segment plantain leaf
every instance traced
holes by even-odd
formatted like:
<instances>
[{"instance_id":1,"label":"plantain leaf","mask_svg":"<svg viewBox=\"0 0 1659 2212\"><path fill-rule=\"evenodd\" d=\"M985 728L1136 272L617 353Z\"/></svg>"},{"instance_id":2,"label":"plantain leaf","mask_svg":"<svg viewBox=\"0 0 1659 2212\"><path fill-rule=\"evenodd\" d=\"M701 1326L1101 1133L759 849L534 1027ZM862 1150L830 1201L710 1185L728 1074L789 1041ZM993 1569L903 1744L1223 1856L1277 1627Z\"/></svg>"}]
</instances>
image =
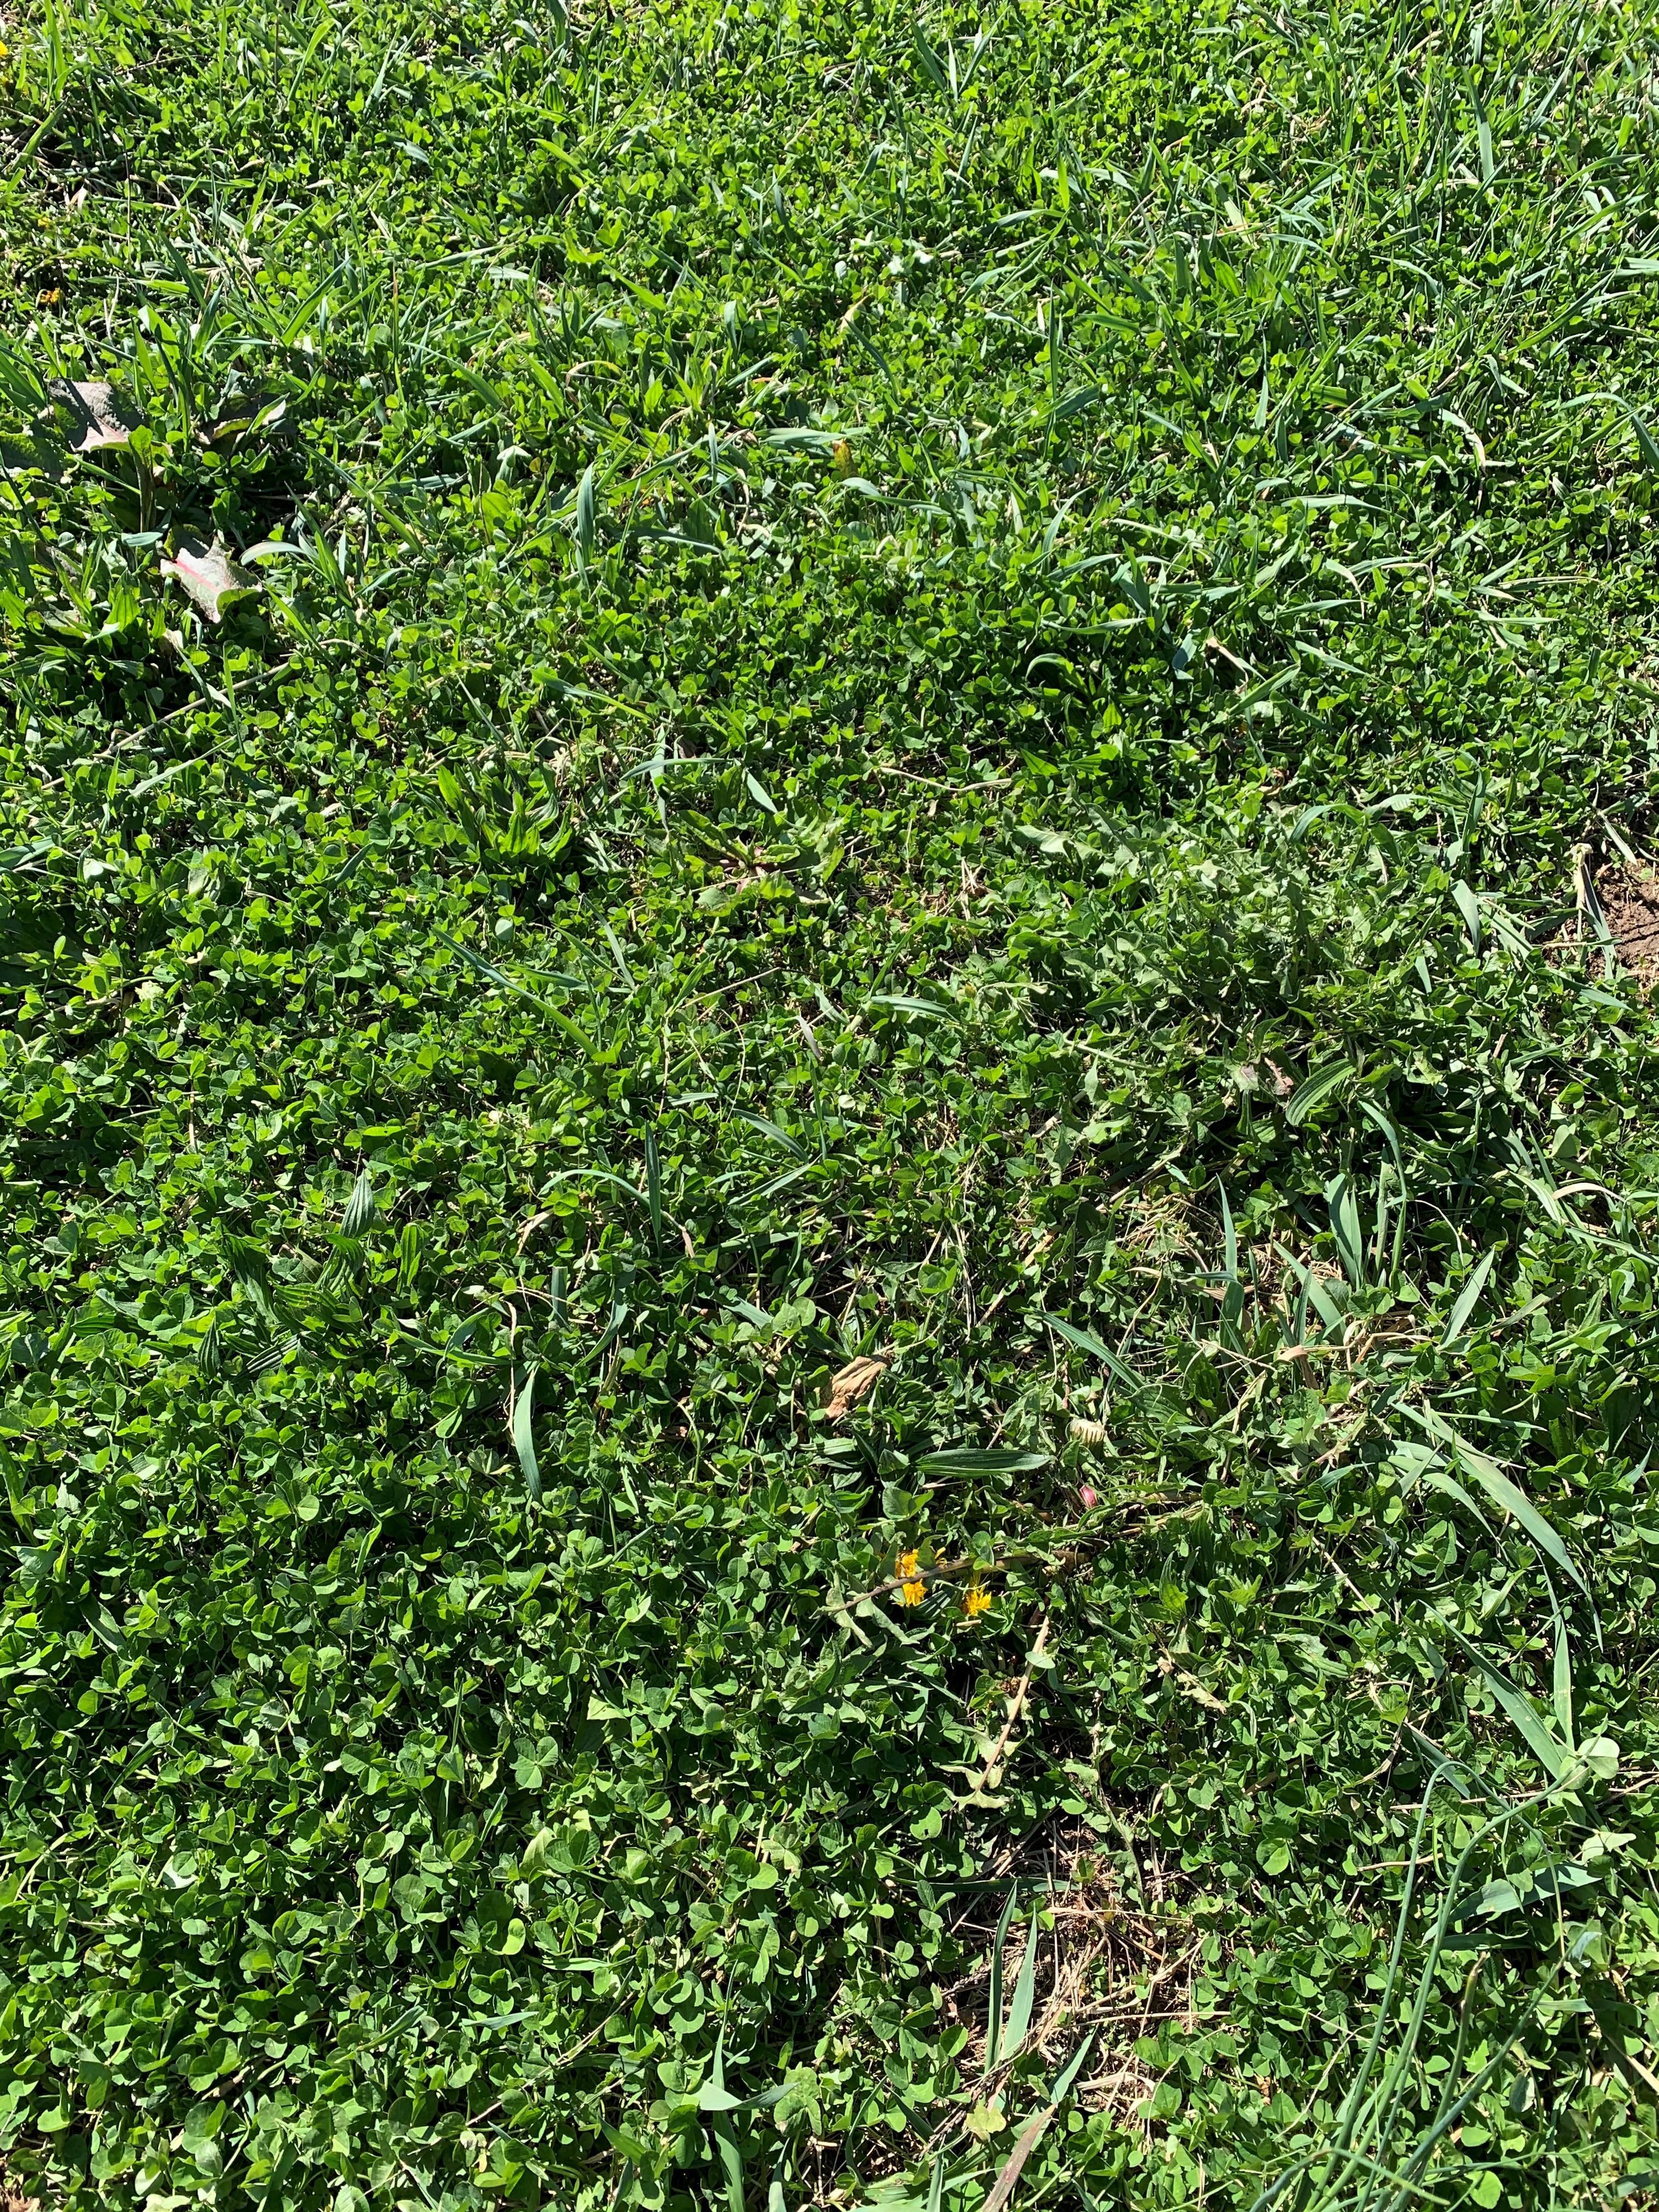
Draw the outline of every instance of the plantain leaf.
<instances>
[{"instance_id":1,"label":"plantain leaf","mask_svg":"<svg viewBox=\"0 0 1659 2212\"><path fill-rule=\"evenodd\" d=\"M925 1455L916 1462L917 1471L924 1475L959 1476L979 1474L1004 1474L1037 1471L1048 1464L1052 1455L1047 1452L1004 1449L956 1448Z\"/></svg>"}]
</instances>

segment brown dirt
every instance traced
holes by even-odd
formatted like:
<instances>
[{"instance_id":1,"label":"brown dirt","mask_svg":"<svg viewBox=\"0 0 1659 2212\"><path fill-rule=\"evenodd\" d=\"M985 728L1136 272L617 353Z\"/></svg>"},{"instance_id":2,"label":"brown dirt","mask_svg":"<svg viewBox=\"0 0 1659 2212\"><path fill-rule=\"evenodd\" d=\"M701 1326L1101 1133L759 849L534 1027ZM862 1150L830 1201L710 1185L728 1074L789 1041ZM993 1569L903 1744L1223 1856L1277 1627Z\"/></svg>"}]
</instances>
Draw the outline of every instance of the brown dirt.
<instances>
[{"instance_id":1,"label":"brown dirt","mask_svg":"<svg viewBox=\"0 0 1659 2212\"><path fill-rule=\"evenodd\" d=\"M1659 988L1659 877L1644 868L1620 867L1604 870L1597 879L1596 890L1621 962L1647 994Z\"/></svg>"}]
</instances>

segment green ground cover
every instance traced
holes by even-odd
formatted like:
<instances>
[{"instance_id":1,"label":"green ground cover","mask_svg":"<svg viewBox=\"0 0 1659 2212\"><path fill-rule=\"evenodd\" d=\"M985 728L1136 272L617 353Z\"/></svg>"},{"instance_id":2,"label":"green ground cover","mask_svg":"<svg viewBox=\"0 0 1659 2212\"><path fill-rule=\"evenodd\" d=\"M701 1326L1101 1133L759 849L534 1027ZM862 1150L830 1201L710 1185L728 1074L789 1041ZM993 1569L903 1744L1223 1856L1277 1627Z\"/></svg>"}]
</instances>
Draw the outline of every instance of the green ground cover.
<instances>
[{"instance_id":1,"label":"green ground cover","mask_svg":"<svg viewBox=\"0 0 1659 2212\"><path fill-rule=\"evenodd\" d=\"M26 2196L167 2207L1079 2207L1639 2205L1659 2175L1659 1716L1654 1708L1655 1028L1593 889L1638 872L1656 792L1653 508L1659 470L1659 21L1651 7L994 0L981 15L774 2L592 10L88 0L5 19L0 77L0 500L1 1458L10 1520L0 1636L0 2156Z\"/></svg>"}]
</instances>

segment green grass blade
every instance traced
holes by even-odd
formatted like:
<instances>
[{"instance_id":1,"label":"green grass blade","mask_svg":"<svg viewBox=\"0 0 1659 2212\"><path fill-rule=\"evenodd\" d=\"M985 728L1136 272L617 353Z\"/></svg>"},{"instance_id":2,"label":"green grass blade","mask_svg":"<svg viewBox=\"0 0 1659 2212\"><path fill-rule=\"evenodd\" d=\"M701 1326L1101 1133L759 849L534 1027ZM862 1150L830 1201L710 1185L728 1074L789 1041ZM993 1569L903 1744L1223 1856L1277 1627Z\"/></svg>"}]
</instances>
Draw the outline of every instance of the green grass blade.
<instances>
[{"instance_id":1,"label":"green grass blade","mask_svg":"<svg viewBox=\"0 0 1659 2212\"><path fill-rule=\"evenodd\" d=\"M1042 1317L1048 1326L1065 1340L1098 1361L1114 1378L1133 1392L1139 1393L1146 1388L1146 1383L1092 1333L1044 1310Z\"/></svg>"},{"instance_id":2,"label":"green grass blade","mask_svg":"<svg viewBox=\"0 0 1659 2212\"><path fill-rule=\"evenodd\" d=\"M1564 1541L1515 1482L1486 1455L1473 1448L1432 1407L1417 1407L1401 1403L1400 1409L1450 1449L1455 1467L1474 1479L1491 1500L1521 1526L1541 1553L1560 1568L1588 1595L1588 1587Z\"/></svg>"},{"instance_id":3,"label":"green grass blade","mask_svg":"<svg viewBox=\"0 0 1659 2212\"><path fill-rule=\"evenodd\" d=\"M1304 1265L1280 1246L1276 1248L1285 1265L1291 1269L1301 1285L1304 1303L1303 1317L1305 1324L1305 1303L1311 1303L1328 1334L1340 1340L1346 1328L1345 1316L1333 1297L1328 1285L1319 1278L1311 1267Z\"/></svg>"},{"instance_id":4,"label":"green grass blade","mask_svg":"<svg viewBox=\"0 0 1659 2212\"><path fill-rule=\"evenodd\" d=\"M1557 1731L1569 1752L1577 1747L1571 1650L1565 1617L1558 1603L1555 1607L1555 1636L1553 1680L1553 1703Z\"/></svg>"},{"instance_id":5,"label":"green grass blade","mask_svg":"<svg viewBox=\"0 0 1659 2212\"><path fill-rule=\"evenodd\" d=\"M1224 1184L1219 1192L1224 1228L1224 1273L1229 1282L1237 1282L1238 1279L1238 1243L1232 1214Z\"/></svg>"},{"instance_id":6,"label":"green grass blade","mask_svg":"<svg viewBox=\"0 0 1659 2212\"><path fill-rule=\"evenodd\" d=\"M1322 1102L1334 1094L1355 1072L1347 1059L1334 1059L1313 1069L1292 1093L1285 1106L1285 1119L1293 1127L1300 1127Z\"/></svg>"},{"instance_id":7,"label":"green grass blade","mask_svg":"<svg viewBox=\"0 0 1659 2212\"><path fill-rule=\"evenodd\" d=\"M471 970L495 987L526 1001L590 1056L596 1055L599 1048L577 1024L480 956L442 929L434 927L434 934L460 957Z\"/></svg>"},{"instance_id":8,"label":"green grass blade","mask_svg":"<svg viewBox=\"0 0 1659 2212\"><path fill-rule=\"evenodd\" d=\"M1492 1662L1458 1631L1448 1626L1448 1633L1483 1676L1498 1704L1553 1780L1559 1780L1570 1762L1566 1747L1553 1734L1528 1698L1513 1686Z\"/></svg>"},{"instance_id":9,"label":"green grass blade","mask_svg":"<svg viewBox=\"0 0 1659 2212\"><path fill-rule=\"evenodd\" d=\"M533 1366L529 1369L515 1400L511 1426L513 1441L525 1480L527 1492L532 1498L540 1498L541 1479L532 1435L534 1388L538 1370Z\"/></svg>"},{"instance_id":10,"label":"green grass blade","mask_svg":"<svg viewBox=\"0 0 1659 2212\"><path fill-rule=\"evenodd\" d=\"M1454 1305L1442 1343L1442 1350L1456 1342L1479 1301L1498 1255L1498 1248L1493 1248L1482 1255L1476 1264Z\"/></svg>"},{"instance_id":11,"label":"green grass blade","mask_svg":"<svg viewBox=\"0 0 1659 2212\"><path fill-rule=\"evenodd\" d=\"M1354 1291L1364 1289L1366 1282L1363 1231L1352 1176L1342 1174L1325 1187L1331 1230L1346 1278Z\"/></svg>"},{"instance_id":12,"label":"green grass blade","mask_svg":"<svg viewBox=\"0 0 1659 2212\"><path fill-rule=\"evenodd\" d=\"M580 568L586 572L592 568L596 544L596 500L594 465L590 464L584 472L579 485L575 506L575 538Z\"/></svg>"},{"instance_id":13,"label":"green grass blade","mask_svg":"<svg viewBox=\"0 0 1659 2212\"><path fill-rule=\"evenodd\" d=\"M1037 1471L1049 1464L1050 1453L1006 1448L977 1448L965 1447L924 1455L915 1462L917 1472L927 1476L963 1477L976 1475L1002 1475Z\"/></svg>"},{"instance_id":14,"label":"green grass blade","mask_svg":"<svg viewBox=\"0 0 1659 2212\"><path fill-rule=\"evenodd\" d=\"M1012 2060L1023 2047L1031 2021L1035 1996L1035 1974L1038 1947L1038 1933L1035 1910L1028 1924L1026 1941L1002 2039L1000 2056L1005 2060Z\"/></svg>"},{"instance_id":15,"label":"green grass blade","mask_svg":"<svg viewBox=\"0 0 1659 2212\"><path fill-rule=\"evenodd\" d=\"M662 1248L663 1216L659 1163L654 1132L647 1127L644 1139L644 1151L647 1180L647 1206L652 1232L653 1249L659 1256Z\"/></svg>"},{"instance_id":16,"label":"green grass blade","mask_svg":"<svg viewBox=\"0 0 1659 2212\"><path fill-rule=\"evenodd\" d=\"M985 2069L988 2073L998 2066L1002 2057L1004 1967L1006 1940L1015 1905L1017 1891L1011 1887L995 1932L991 1960L988 2002L988 2019L985 2051Z\"/></svg>"}]
</instances>

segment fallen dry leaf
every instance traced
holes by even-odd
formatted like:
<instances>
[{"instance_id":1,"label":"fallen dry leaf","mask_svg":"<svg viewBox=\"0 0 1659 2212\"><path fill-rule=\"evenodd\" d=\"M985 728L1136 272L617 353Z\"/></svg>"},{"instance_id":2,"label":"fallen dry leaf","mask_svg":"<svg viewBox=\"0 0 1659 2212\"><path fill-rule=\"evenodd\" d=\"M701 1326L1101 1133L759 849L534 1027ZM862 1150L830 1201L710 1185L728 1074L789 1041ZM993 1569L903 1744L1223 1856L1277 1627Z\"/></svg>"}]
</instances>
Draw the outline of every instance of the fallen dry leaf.
<instances>
[{"instance_id":1,"label":"fallen dry leaf","mask_svg":"<svg viewBox=\"0 0 1659 2212\"><path fill-rule=\"evenodd\" d=\"M51 386L52 399L70 418L71 450L87 453L105 447L127 445L133 423L124 404L108 382L63 380Z\"/></svg>"},{"instance_id":2,"label":"fallen dry leaf","mask_svg":"<svg viewBox=\"0 0 1659 2212\"><path fill-rule=\"evenodd\" d=\"M222 609L228 600L248 594L258 588L258 581L234 568L219 544L207 549L191 540L184 540L173 557L162 560L162 574L174 576L206 617L216 623L222 620Z\"/></svg>"},{"instance_id":3,"label":"fallen dry leaf","mask_svg":"<svg viewBox=\"0 0 1659 2212\"><path fill-rule=\"evenodd\" d=\"M870 1391L885 1370L886 1361L861 1356L852 1360L831 1379L831 1394L826 1411L831 1419L842 1419Z\"/></svg>"}]
</instances>

